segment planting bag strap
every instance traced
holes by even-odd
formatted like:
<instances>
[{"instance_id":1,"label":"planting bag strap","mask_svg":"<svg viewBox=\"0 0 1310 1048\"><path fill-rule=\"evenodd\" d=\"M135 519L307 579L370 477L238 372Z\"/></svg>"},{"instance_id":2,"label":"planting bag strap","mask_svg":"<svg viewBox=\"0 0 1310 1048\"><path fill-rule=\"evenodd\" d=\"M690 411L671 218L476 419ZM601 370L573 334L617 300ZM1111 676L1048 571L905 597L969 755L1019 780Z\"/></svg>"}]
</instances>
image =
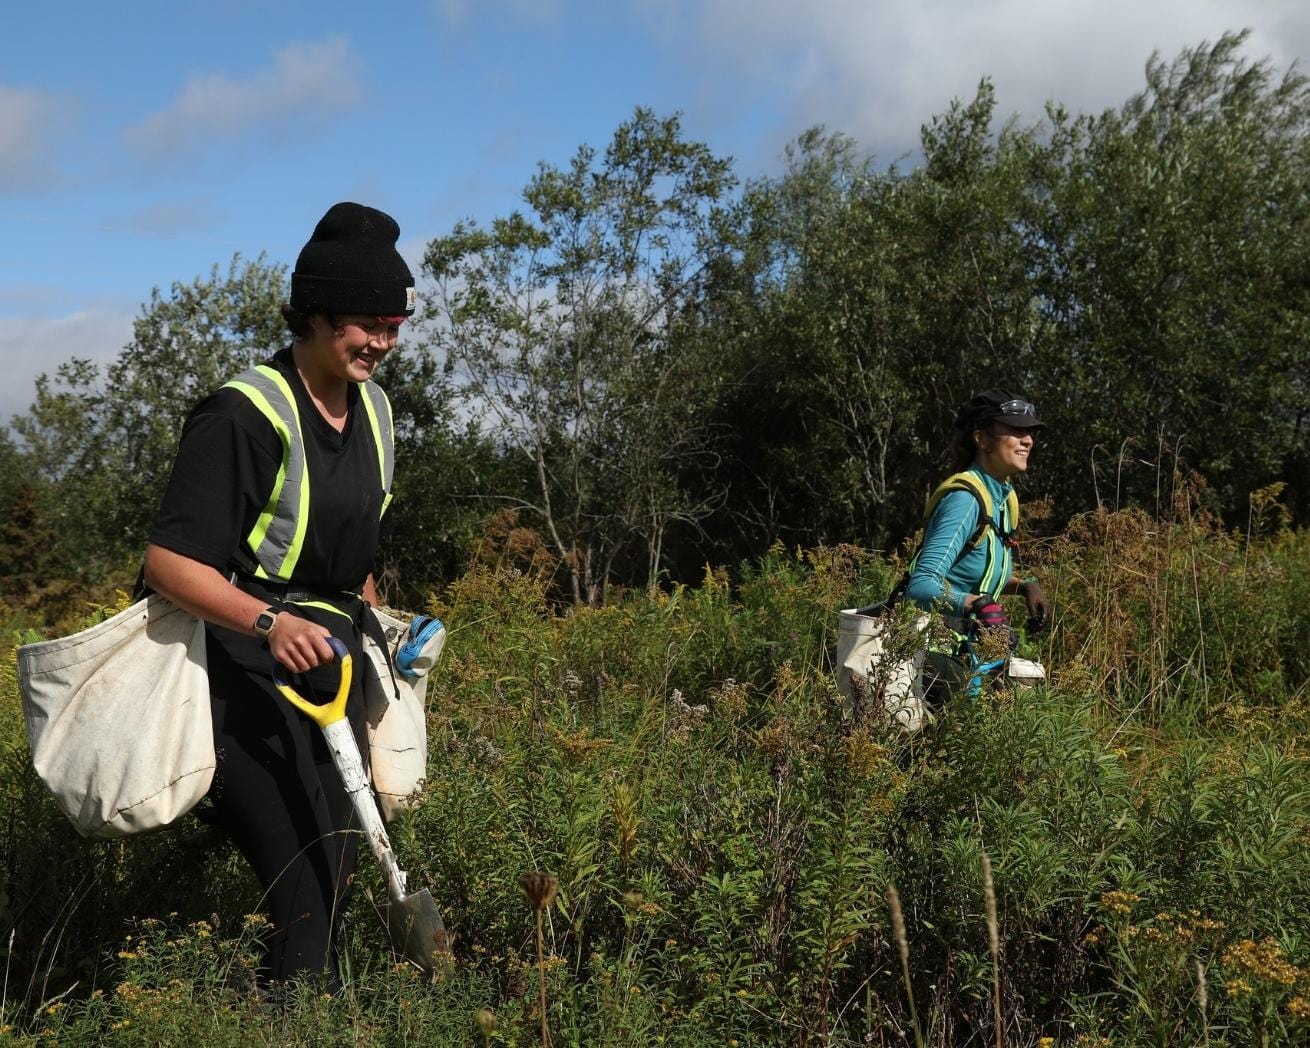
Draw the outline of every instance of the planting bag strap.
<instances>
[{"instance_id":1,"label":"planting bag strap","mask_svg":"<svg viewBox=\"0 0 1310 1048\"><path fill-rule=\"evenodd\" d=\"M886 599L882 601L855 610L855 614L867 616L879 616L893 611L903 598L909 584L910 572L906 571L902 576Z\"/></svg>"},{"instance_id":2,"label":"planting bag strap","mask_svg":"<svg viewBox=\"0 0 1310 1048\"><path fill-rule=\"evenodd\" d=\"M385 655L391 683L394 702L400 702L400 695L393 655L387 643L384 628L372 605L365 600L361 613L361 628Z\"/></svg>"}]
</instances>

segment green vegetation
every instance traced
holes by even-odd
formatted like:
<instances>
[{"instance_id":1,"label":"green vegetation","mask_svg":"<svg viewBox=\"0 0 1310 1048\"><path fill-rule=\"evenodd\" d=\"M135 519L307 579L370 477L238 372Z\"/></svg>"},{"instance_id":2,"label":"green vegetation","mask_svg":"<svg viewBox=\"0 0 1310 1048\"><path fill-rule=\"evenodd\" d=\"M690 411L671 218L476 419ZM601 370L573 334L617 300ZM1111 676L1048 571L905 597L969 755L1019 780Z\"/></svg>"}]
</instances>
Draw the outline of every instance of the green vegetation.
<instances>
[{"instance_id":1,"label":"green vegetation","mask_svg":"<svg viewBox=\"0 0 1310 1048\"><path fill-rule=\"evenodd\" d=\"M913 1036L886 891L899 890L920 1032L928 1045L993 1044L992 965L985 914L982 854L991 857L999 928L1000 1010L1007 1044L1290 1044L1310 1034L1310 618L1310 541L1285 527L1240 537L1203 518L1183 491L1171 521L1129 512L1083 516L1055 540L1030 544L1061 612L1038 654L1056 671L1050 687L953 705L924 735L906 739L872 711L844 720L831 669L836 610L886 591L897 567L849 547L772 552L737 573L709 572L698 587L629 595L600 608L554 605L550 577L490 541L480 562L428 604L454 626L430 705L431 773L422 802L392 834L416 883L433 887L456 934L454 963L429 984L389 958L386 934L365 896L382 885L367 863L348 924L349 991L330 1001L305 988L276 1003L258 1003L249 991L254 895L238 860L197 821L152 837L104 845L77 840L32 775L22 740L11 656L4 661L5 924L10 927L4 1018L15 1038L51 1037L65 1043L479 1043L481 1008L495 1015L489 1043L531 1045L540 1039L534 913L518 882L526 871L551 870L560 886L544 920L547 1015L555 1044L902 1044Z\"/></svg>"},{"instance_id":2,"label":"green vegetation","mask_svg":"<svg viewBox=\"0 0 1310 1048\"><path fill-rule=\"evenodd\" d=\"M1310 367L1310 85L1242 58L1238 35L1148 67L1144 93L1097 117L1052 107L1040 125L995 127L991 85L925 124L920 165L886 167L821 128L795 142L782 175L739 184L729 162L683 137L678 120L638 110L601 153L584 148L564 170L545 163L526 188L524 213L457 228L427 249L428 316L383 365L398 424L398 483L378 573L389 602L440 613L452 635L431 696L427 790L392 835L415 884L432 887L456 936L453 961L428 982L394 959L370 901L382 888L364 862L346 933L347 990L329 999L307 986L261 1001L250 986L258 892L230 846L197 818L163 834L108 844L78 840L31 771L15 677L15 645L77 628L126 600L186 411L226 375L278 347L285 272L258 259L153 294L121 358L105 370L75 360L39 383L31 410L0 433L0 773L6 866L0 892L0 1039L33 1044L539 1044L543 1012L556 1045L985 1045L1295 1044L1310 1038L1310 532ZM1053 631L1022 643L1054 672L1048 687L954 704L923 734L905 738L872 709L843 713L831 672L837 609L884 597L902 564L871 550L904 548L935 479L952 409L985 380L1026 391L1051 423L1024 487L1024 565L1037 569L1058 610ZM535 910L519 879L536 871L557 877L555 897Z\"/></svg>"},{"instance_id":3,"label":"green vegetation","mask_svg":"<svg viewBox=\"0 0 1310 1048\"><path fill-rule=\"evenodd\" d=\"M399 439L396 499L380 567L387 599L407 606L458 574L469 543L493 510L515 510L559 564L558 595L597 606L614 587L696 581L705 565L753 560L773 543L895 549L918 525L923 500L938 478L954 409L982 385L1003 384L1030 395L1051 427L1024 486L1025 504L1047 499L1049 534L1092 507L1162 509L1160 480L1177 469L1206 477L1203 506L1245 527L1249 493L1283 481L1295 521L1310 520L1310 339L1310 84L1243 57L1241 35L1148 63L1143 93L1100 115L1070 113L1055 103L1039 123L998 125L991 84L924 124L920 163L904 170L819 127L799 137L778 176L748 180L707 145L687 140L678 119L638 109L604 149L581 148L567 165L544 163L524 187L524 209L482 225L462 223L427 245L422 312L379 375L394 404ZM103 369L75 360L39 384L31 410L0 435L0 521L21 520L14 540L0 545L0 597L43 612L114 575L134 574L187 410L206 390L283 341L276 309L287 288L283 268L238 258L226 269L153 295L120 359Z\"/></svg>"}]
</instances>

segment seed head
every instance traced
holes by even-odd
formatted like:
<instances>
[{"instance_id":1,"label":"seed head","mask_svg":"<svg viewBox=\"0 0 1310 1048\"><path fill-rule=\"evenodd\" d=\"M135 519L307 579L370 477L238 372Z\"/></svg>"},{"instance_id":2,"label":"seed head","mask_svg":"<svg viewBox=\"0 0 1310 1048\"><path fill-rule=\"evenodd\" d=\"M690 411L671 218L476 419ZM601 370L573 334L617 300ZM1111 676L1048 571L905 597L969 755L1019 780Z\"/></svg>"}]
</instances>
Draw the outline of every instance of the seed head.
<instances>
[{"instance_id":1,"label":"seed head","mask_svg":"<svg viewBox=\"0 0 1310 1048\"><path fill-rule=\"evenodd\" d=\"M889 885L886 892L886 896L891 914L894 938L903 964L908 965L909 955L908 941L904 919L898 891L894 885Z\"/></svg>"},{"instance_id":2,"label":"seed head","mask_svg":"<svg viewBox=\"0 0 1310 1048\"><path fill-rule=\"evenodd\" d=\"M544 872L531 872L523 874L520 879L520 883L527 897L535 910L543 910L549 908L553 902L558 890L558 879L555 875Z\"/></svg>"}]
</instances>

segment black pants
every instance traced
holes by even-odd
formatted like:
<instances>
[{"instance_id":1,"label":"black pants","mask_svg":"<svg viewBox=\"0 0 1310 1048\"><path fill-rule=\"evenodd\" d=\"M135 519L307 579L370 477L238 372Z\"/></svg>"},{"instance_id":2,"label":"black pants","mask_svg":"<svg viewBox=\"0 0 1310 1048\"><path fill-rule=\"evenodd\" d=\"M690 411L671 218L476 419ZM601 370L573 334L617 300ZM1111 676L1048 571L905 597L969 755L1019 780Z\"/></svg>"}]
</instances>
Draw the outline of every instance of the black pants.
<instances>
[{"instance_id":1,"label":"black pants","mask_svg":"<svg viewBox=\"0 0 1310 1048\"><path fill-rule=\"evenodd\" d=\"M357 836L351 805L319 728L293 708L276 691L268 676L240 667L212 640L209 646L209 671L217 768L210 794L217 822L225 828L254 871L264 891L262 907L272 923L259 973L261 983L325 972L330 991L340 988L335 939L339 921L349 899L355 869ZM361 740L362 695L357 674L348 706L357 740ZM313 702L332 697L328 695L308 696Z\"/></svg>"}]
</instances>

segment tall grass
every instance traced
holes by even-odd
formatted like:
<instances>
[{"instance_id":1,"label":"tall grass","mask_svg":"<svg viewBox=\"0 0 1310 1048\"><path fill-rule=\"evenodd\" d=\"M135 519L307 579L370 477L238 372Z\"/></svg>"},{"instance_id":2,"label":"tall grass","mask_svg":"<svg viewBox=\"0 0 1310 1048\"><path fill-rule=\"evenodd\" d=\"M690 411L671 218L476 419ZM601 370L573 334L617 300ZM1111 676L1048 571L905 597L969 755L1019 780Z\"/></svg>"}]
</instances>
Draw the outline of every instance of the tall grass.
<instances>
[{"instance_id":1,"label":"tall grass","mask_svg":"<svg viewBox=\"0 0 1310 1048\"><path fill-rule=\"evenodd\" d=\"M844 716L831 675L836 609L885 596L897 567L850 548L774 552L734 573L709 572L700 586L631 596L599 609L560 609L550 602L550 580L494 563L480 565L429 603L452 630L430 703L430 777L420 805L392 833L415 886L430 885L455 933L456 965L426 983L391 956L382 924L362 897L349 917L347 991L327 1001L301 989L270 1005L248 991L255 888L228 846L196 822L141 840L95 845L75 838L29 771L10 655L0 663L6 863L0 925L7 969L2 1016L10 1037L84 1043L540 1044L544 1021L553 1045L900 1045L920 1035L927 1044L1276 1044L1310 1037L1310 577L1310 537L1253 522L1250 534L1228 534L1182 505L1169 523L1128 512L1085 517L1059 538L1027 549L1058 607L1054 630L1023 642L1053 670L1049 687L953 704L925 734L907 740L872 709ZM550 871L559 887L548 908L526 905L518 881L528 871ZM899 894L904 955L885 898L892 885ZM382 883L366 864L360 879L380 899Z\"/></svg>"}]
</instances>

